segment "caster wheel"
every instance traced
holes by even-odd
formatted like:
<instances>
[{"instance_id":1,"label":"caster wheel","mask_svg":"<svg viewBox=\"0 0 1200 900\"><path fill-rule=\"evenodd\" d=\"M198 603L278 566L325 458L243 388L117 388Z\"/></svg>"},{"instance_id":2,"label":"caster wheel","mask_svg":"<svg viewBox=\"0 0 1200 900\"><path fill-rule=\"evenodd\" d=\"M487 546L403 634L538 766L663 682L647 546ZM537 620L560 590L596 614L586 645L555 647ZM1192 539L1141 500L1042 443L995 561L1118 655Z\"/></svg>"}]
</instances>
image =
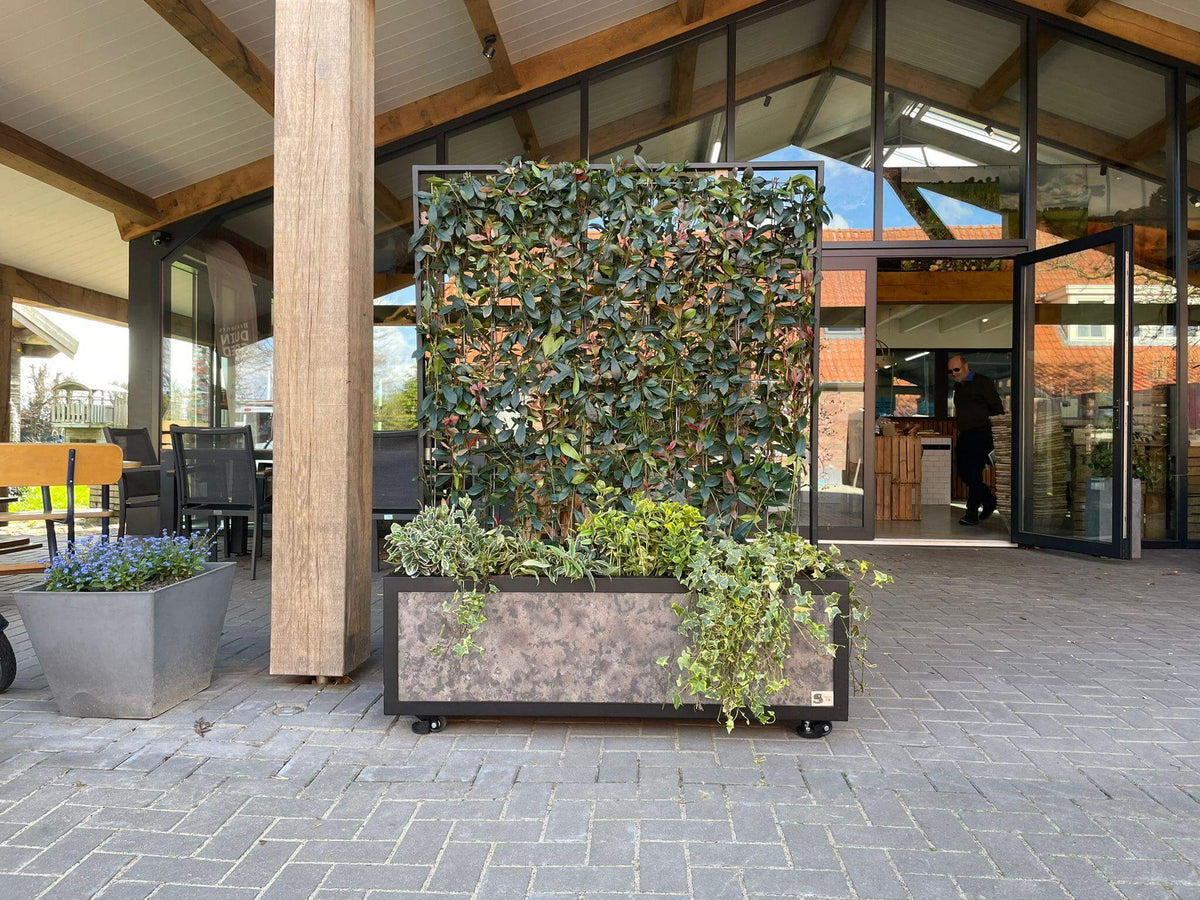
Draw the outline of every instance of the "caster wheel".
<instances>
[{"instance_id":1,"label":"caster wheel","mask_svg":"<svg viewBox=\"0 0 1200 900\"><path fill-rule=\"evenodd\" d=\"M421 735L425 735L442 731L446 725L446 718L440 717L425 717L417 718L412 724L412 731L416 734Z\"/></svg>"},{"instance_id":2,"label":"caster wheel","mask_svg":"<svg viewBox=\"0 0 1200 900\"><path fill-rule=\"evenodd\" d=\"M801 722L796 728L797 734L802 737L808 739L817 739L825 737L831 733L833 724L829 721L811 721L807 720Z\"/></svg>"},{"instance_id":3,"label":"caster wheel","mask_svg":"<svg viewBox=\"0 0 1200 900\"><path fill-rule=\"evenodd\" d=\"M17 664L15 653L13 647L4 633L0 630L0 692L6 691L15 679Z\"/></svg>"}]
</instances>

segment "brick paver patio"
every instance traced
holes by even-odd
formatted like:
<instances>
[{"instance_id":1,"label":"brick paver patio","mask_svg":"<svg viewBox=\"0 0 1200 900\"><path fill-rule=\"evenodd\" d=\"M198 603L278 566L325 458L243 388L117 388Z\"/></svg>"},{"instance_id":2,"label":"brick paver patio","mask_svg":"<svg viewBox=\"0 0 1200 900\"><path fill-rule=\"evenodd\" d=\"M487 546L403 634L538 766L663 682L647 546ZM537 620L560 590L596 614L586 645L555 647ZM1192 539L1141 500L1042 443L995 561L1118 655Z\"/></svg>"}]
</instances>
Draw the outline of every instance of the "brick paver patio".
<instances>
[{"instance_id":1,"label":"brick paver patio","mask_svg":"<svg viewBox=\"0 0 1200 900\"><path fill-rule=\"evenodd\" d=\"M899 577L875 606L872 687L826 741L805 741L779 728L740 729L730 737L714 726L652 722L462 721L424 738L380 711L381 646L351 684L319 687L265 675L269 579L240 574L212 689L152 722L65 719L57 714L8 595L0 595L0 610L11 619L21 666L14 689L0 697L0 898L146 898L578 897L582 896L942 898L1200 898L1200 553L1160 552L1129 564L1018 550L928 550L871 547L866 554Z\"/></svg>"}]
</instances>

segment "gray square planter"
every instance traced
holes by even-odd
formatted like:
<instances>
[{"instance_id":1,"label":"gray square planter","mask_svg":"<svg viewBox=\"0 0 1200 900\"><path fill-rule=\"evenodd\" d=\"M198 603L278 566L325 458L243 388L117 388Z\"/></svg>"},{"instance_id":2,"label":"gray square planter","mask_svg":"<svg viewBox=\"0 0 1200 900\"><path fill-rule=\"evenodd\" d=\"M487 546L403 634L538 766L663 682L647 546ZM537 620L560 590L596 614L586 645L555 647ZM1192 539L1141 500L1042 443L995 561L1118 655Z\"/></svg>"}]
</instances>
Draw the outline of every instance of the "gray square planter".
<instances>
[{"instance_id":1,"label":"gray square planter","mask_svg":"<svg viewBox=\"0 0 1200 900\"><path fill-rule=\"evenodd\" d=\"M672 603L688 603L691 594L672 578L599 578L594 582L496 578L498 592L487 597L487 622L476 637L486 652L459 659L449 652L433 657L429 648L444 638L444 603L453 597L456 585L450 578L392 576L384 579L384 709L387 714L434 718L449 716L653 717L716 720L716 707L711 703L699 710L691 703L675 709L672 698L676 668L658 666L658 657L676 658L683 645ZM831 658L797 635L785 670L790 686L772 704L779 723L847 720L850 658L844 648ZM849 613L849 583L843 578L801 581L816 595L839 594L843 616ZM845 645L845 622L839 618L834 627L835 642Z\"/></svg>"},{"instance_id":2,"label":"gray square planter","mask_svg":"<svg viewBox=\"0 0 1200 900\"><path fill-rule=\"evenodd\" d=\"M208 687L231 594L235 563L206 563L201 575L155 590L136 592L48 592L39 587L14 593L23 620L60 712L69 716L147 719L157 716Z\"/></svg>"}]
</instances>

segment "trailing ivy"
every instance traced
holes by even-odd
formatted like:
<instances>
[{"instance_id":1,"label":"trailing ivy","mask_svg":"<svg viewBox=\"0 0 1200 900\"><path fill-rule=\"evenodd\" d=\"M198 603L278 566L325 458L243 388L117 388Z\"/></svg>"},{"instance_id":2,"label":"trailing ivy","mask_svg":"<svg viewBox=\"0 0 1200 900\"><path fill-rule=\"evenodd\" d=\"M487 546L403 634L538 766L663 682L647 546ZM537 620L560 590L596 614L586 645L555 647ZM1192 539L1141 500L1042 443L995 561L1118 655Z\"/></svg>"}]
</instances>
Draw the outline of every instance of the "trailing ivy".
<instances>
[{"instance_id":1,"label":"trailing ivy","mask_svg":"<svg viewBox=\"0 0 1200 900\"><path fill-rule=\"evenodd\" d=\"M813 389L813 308L816 236L829 215L820 189L804 174L780 183L746 171L739 175L617 161L611 171L582 163L542 164L515 159L499 173L432 179L419 197L423 221L412 238L420 279L418 329L425 360L425 391L419 414L423 428L436 438L423 478L433 497L468 494L479 508L492 509L524 534L569 538L596 498L594 486L602 481L620 488L627 507L636 493L695 505L712 525L741 538L757 526L789 525L804 464Z\"/></svg>"},{"instance_id":2,"label":"trailing ivy","mask_svg":"<svg viewBox=\"0 0 1200 900\"><path fill-rule=\"evenodd\" d=\"M551 580L593 578L597 576L676 576L690 592L689 602L674 606L684 644L677 658L659 658L659 665L677 667L674 702L679 706L687 699L718 704L718 717L731 731L738 721L773 722L772 701L787 688L786 666L796 634L832 657L843 646L858 665L858 685L865 666L867 607L856 593L856 582L884 585L892 580L863 562L845 562L835 548L818 548L792 532L759 532L743 542L708 530L698 510L688 505L636 496L629 512L614 503L614 493L600 485L601 507L586 514L575 537L564 546L520 536L505 526L484 527L465 502L425 508L411 523L394 525L387 541L389 561L410 576L443 576L456 580L456 591L443 607L446 622L438 643L430 649L436 656L449 649L460 658L484 649L475 636L486 623L486 600L497 591L491 580L499 576L533 575ZM848 579L847 615L842 615L839 595L814 594L809 582L832 577Z\"/></svg>"}]
</instances>

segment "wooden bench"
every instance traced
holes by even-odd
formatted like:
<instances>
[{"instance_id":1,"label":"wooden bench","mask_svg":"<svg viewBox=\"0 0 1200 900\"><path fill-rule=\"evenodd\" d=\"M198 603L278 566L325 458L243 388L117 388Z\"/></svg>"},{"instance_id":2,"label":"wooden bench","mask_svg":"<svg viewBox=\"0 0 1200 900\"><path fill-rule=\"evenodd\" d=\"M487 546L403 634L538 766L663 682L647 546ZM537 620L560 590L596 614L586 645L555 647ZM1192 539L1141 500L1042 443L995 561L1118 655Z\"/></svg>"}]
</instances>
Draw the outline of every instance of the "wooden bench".
<instances>
[{"instance_id":1,"label":"wooden bench","mask_svg":"<svg viewBox=\"0 0 1200 900\"><path fill-rule=\"evenodd\" d=\"M103 534L107 539L111 515L110 487L119 481L122 470L122 452L118 446L107 444L40 444L0 443L0 488L19 487L41 487L43 506L42 512L0 512L0 522L40 521L45 523L47 544L50 560L58 554L56 525L66 525L68 546L74 543L76 519L97 519L101 521ZM75 486L101 486L101 507L76 509L74 499ZM35 574L45 570L41 563L0 564L0 575ZM66 509L54 510L51 498L51 486L66 485Z\"/></svg>"}]
</instances>

